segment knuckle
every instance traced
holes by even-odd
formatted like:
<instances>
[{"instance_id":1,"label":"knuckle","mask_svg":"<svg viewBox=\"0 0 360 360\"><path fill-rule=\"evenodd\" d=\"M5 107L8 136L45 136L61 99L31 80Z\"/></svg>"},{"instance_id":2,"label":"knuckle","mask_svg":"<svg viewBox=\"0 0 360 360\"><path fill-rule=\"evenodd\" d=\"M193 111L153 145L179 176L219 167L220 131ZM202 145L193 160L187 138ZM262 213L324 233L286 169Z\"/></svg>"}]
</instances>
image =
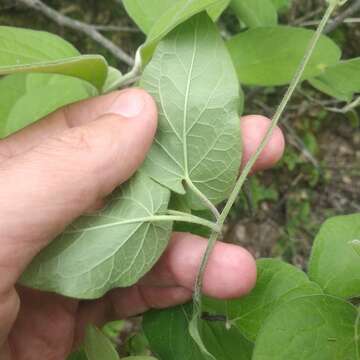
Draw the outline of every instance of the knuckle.
<instances>
[{"instance_id":1,"label":"knuckle","mask_svg":"<svg viewBox=\"0 0 360 360\"><path fill-rule=\"evenodd\" d=\"M61 134L53 138L54 143L57 143L59 147L63 148L64 147L71 150L82 151L87 151L85 152L91 151L93 147L91 139L93 134L88 128L84 127L79 127L77 128L73 128L70 130L68 130Z\"/></svg>"},{"instance_id":2,"label":"knuckle","mask_svg":"<svg viewBox=\"0 0 360 360\"><path fill-rule=\"evenodd\" d=\"M80 156L89 155L94 151L93 136L92 131L85 127L80 127L76 128L73 128L51 137L34 149L38 153L44 156L54 158L62 158L63 156L67 156L69 160L75 159Z\"/></svg>"}]
</instances>

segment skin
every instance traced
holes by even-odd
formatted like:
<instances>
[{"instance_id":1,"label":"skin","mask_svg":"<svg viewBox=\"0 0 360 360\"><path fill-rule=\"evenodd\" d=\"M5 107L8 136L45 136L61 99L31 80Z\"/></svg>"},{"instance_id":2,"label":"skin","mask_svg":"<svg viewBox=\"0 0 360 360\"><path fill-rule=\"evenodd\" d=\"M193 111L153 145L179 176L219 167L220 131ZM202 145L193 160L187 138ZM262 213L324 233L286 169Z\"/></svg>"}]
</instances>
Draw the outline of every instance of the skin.
<instances>
[{"instance_id":1,"label":"skin","mask_svg":"<svg viewBox=\"0 0 360 360\"><path fill-rule=\"evenodd\" d=\"M63 360L82 339L84 328L88 322L99 325L110 319L122 318L142 313L151 308L164 308L188 301L191 297L197 270L206 245L206 240L190 234L174 233L168 248L152 271L136 285L130 288L113 290L103 298L95 301L79 301L54 294L41 292L16 285L19 276L35 255L59 234L71 222L83 213L93 211L103 206L105 197L134 174L143 161L151 145L157 126L157 112L155 103L150 96L140 89L130 89L78 103L61 109L42 120L7 138L0 141L0 314L0 360ZM218 243L211 256L204 280L204 294L218 298L231 298L245 295L253 288L256 278L256 267L254 259L245 249L234 245ZM269 120L261 116L248 116L242 118L239 125L243 132L245 152L243 164L247 161L258 145L269 125ZM281 158L284 147L284 137L278 128L253 170L258 171L271 167Z\"/></svg>"}]
</instances>

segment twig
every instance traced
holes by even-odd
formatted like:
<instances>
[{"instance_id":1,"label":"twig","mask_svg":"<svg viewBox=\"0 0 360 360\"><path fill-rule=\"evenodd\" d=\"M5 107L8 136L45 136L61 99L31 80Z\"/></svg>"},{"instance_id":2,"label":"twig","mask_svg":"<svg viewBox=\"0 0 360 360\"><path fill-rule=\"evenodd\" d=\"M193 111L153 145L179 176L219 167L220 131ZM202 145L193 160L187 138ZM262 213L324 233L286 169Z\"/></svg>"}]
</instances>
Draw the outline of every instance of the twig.
<instances>
[{"instance_id":1,"label":"twig","mask_svg":"<svg viewBox=\"0 0 360 360\"><path fill-rule=\"evenodd\" d=\"M324 31L325 34L329 33L335 30L338 26L342 24L345 19L353 16L356 12L360 11L360 0L355 0L355 2L351 5L339 15L331 22L330 21Z\"/></svg>"},{"instance_id":2,"label":"twig","mask_svg":"<svg viewBox=\"0 0 360 360\"><path fill-rule=\"evenodd\" d=\"M123 50L117 46L111 41L105 37L93 26L77 20L71 18L63 15L54 9L45 4L40 0L17 0L28 7L39 11L46 16L54 21L61 26L64 26L81 32L87 35L95 41L100 44L110 52L118 59L130 66L133 66L134 60Z\"/></svg>"},{"instance_id":3,"label":"twig","mask_svg":"<svg viewBox=\"0 0 360 360\"><path fill-rule=\"evenodd\" d=\"M292 25L297 26L301 26L306 21L308 21L317 15L321 14L323 10L322 7L319 8L313 11L308 13L304 16L295 20L292 24ZM319 21L313 25L318 25L320 21Z\"/></svg>"},{"instance_id":4,"label":"twig","mask_svg":"<svg viewBox=\"0 0 360 360\"><path fill-rule=\"evenodd\" d=\"M358 17L354 18L350 18L344 19L343 23L348 24L355 24L360 23L360 18ZM316 20L312 21L307 21L300 24L300 25L304 27L305 26L314 26L319 24L320 22L320 20Z\"/></svg>"},{"instance_id":5,"label":"twig","mask_svg":"<svg viewBox=\"0 0 360 360\"><path fill-rule=\"evenodd\" d=\"M326 110L337 113L345 114L353 110L359 106L360 106L360 96L354 100L354 101L339 109L339 108L326 107Z\"/></svg>"},{"instance_id":6,"label":"twig","mask_svg":"<svg viewBox=\"0 0 360 360\"><path fill-rule=\"evenodd\" d=\"M130 32L139 33L140 31L139 29L131 27L125 27L113 25L89 25L91 26L95 29L99 31L108 32Z\"/></svg>"}]
</instances>

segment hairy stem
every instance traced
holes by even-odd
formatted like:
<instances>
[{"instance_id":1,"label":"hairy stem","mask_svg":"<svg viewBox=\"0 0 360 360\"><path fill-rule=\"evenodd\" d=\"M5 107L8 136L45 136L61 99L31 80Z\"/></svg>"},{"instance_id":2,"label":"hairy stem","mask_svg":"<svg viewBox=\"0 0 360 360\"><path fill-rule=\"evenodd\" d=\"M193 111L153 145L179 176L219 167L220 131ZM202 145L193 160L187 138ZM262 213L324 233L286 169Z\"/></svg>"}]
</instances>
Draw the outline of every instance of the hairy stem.
<instances>
[{"instance_id":1,"label":"hairy stem","mask_svg":"<svg viewBox=\"0 0 360 360\"><path fill-rule=\"evenodd\" d=\"M103 89L103 93L109 93L115 90L122 88L131 84L137 81L139 78L141 74L142 70L142 63L140 49L138 49L137 53L136 53L134 65L132 69L126 74L122 76L119 80L113 83L110 87L106 88Z\"/></svg>"},{"instance_id":2,"label":"hairy stem","mask_svg":"<svg viewBox=\"0 0 360 360\"><path fill-rule=\"evenodd\" d=\"M309 46L302 61L297 70L284 97L276 111L270 126L261 143L244 168L217 222L218 227L221 229L246 180L249 175L251 170L268 143L288 103L301 80L303 74L324 29L338 3L333 1L332 1L328 7L325 14L314 35L310 42ZM197 326L197 320L201 311L201 295L203 284L203 276L211 253L220 234L213 232L210 237L209 242L201 263L197 278L194 291L194 310L192 322L190 324L190 331L193 336L194 333L194 326Z\"/></svg>"}]
</instances>

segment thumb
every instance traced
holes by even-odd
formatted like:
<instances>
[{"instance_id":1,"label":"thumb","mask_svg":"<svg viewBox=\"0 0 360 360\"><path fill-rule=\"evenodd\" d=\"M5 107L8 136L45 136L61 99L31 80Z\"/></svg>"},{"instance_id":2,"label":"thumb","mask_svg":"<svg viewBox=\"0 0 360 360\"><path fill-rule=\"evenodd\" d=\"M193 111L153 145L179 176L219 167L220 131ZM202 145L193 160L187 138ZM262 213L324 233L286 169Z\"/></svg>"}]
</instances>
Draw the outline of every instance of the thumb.
<instances>
[{"instance_id":1,"label":"thumb","mask_svg":"<svg viewBox=\"0 0 360 360\"><path fill-rule=\"evenodd\" d=\"M128 179L142 163L151 145L156 129L157 111L152 98L142 90L132 89L121 93L111 105L111 114L102 115L96 120L81 126L68 129L47 139L26 152L9 159L0 164L0 186L1 190L0 211L0 268L7 269L1 273L6 275L7 279L1 279L11 286L34 256L68 225L72 221L113 191L115 187Z\"/></svg>"}]
</instances>

